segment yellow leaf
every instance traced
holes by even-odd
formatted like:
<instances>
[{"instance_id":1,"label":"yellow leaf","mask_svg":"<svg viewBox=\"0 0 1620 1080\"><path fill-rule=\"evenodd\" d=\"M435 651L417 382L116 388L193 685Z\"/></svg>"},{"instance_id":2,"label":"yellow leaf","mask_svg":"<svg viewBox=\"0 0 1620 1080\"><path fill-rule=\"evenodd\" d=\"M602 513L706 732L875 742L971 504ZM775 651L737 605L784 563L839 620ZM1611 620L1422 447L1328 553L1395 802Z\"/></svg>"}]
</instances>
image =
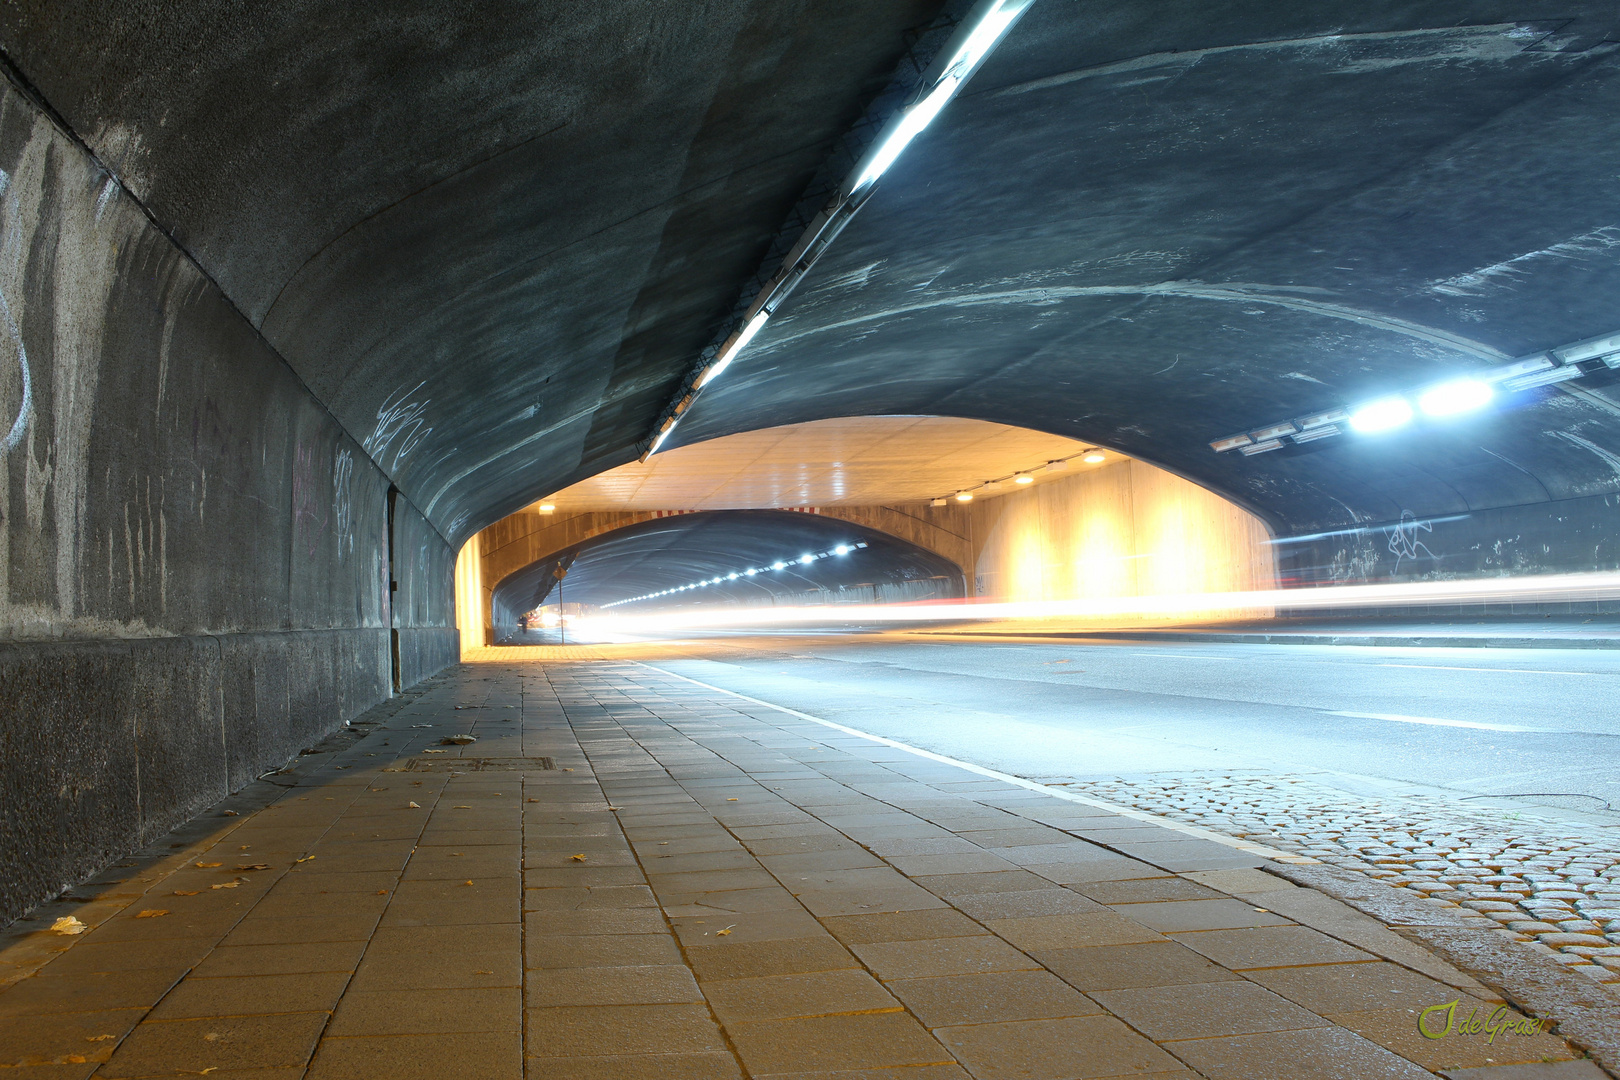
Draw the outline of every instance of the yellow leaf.
<instances>
[{"instance_id":1,"label":"yellow leaf","mask_svg":"<svg viewBox=\"0 0 1620 1080\"><path fill-rule=\"evenodd\" d=\"M192 896L200 894L198 890L175 890L173 895L182 896Z\"/></svg>"},{"instance_id":2,"label":"yellow leaf","mask_svg":"<svg viewBox=\"0 0 1620 1080\"><path fill-rule=\"evenodd\" d=\"M725 801L739 801L738 798L732 797L733 798L729 798Z\"/></svg>"},{"instance_id":3,"label":"yellow leaf","mask_svg":"<svg viewBox=\"0 0 1620 1080\"><path fill-rule=\"evenodd\" d=\"M85 933L90 928L73 916L64 916L54 921L50 929L54 933L70 936Z\"/></svg>"},{"instance_id":4,"label":"yellow leaf","mask_svg":"<svg viewBox=\"0 0 1620 1080\"><path fill-rule=\"evenodd\" d=\"M223 864L219 862L212 862L208 863L202 862L196 862L194 865L199 868L212 868L219 867Z\"/></svg>"},{"instance_id":5,"label":"yellow leaf","mask_svg":"<svg viewBox=\"0 0 1620 1080\"><path fill-rule=\"evenodd\" d=\"M573 855L570 857L572 861L579 861L581 862L586 861L587 856L582 853Z\"/></svg>"},{"instance_id":6,"label":"yellow leaf","mask_svg":"<svg viewBox=\"0 0 1620 1080\"><path fill-rule=\"evenodd\" d=\"M464 886L473 886L474 882L470 879L463 882Z\"/></svg>"},{"instance_id":7,"label":"yellow leaf","mask_svg":"<svg viewBox=\"0 0 1620 1080\"><path fill-rule=\"evenodd\" d=\"M165 909L147 909L135 914L134 918L140 919L145 918L155 918L164 916L170 913Z\"/></svg>"},{"instance_id":8,"label":"yellow leaf","mask_svg":"<svg viewBox=\"0 0 1620 1080\"><path fill-rule=\"evenodd\" d=\"M87 1059L83 1055L75 1054L69 1054L64 1056L64 1061L67 1063L86 1063Z\"/></svg>"},{"instance_id":9,"label":"yellow leaf","mask_svg":"<svg viewBox=\"0 0 1620 1080\"><path fill-rule=\"evenodd\" d=\"M733 924L719 931L715 932L715 936L727 936L732 933L732 929L735 924Z\"/></svg>"},{"instance_id":10,"label":"yellow leaf","mask_svg":"<svg viewBox=\"0 0 1620 1080\"><path fill-rule=\"evenodd\" d=\"M312 854L295 860L296 863L302 863L313 860L317 857Z\"/></svg>"},{"instance_id":11,"label":"yellow leaf","mask_svg":"<svg viewBox=\"0 0 1620 1080\"><path fill-rule=\"evenodd\" d=\"M211 891L212 890L235 888L238 886L239 882L232 881L232 882L217 884L210 886Z\"/></svg>"},{"instance_id":12,"label":"yellow leaf","mask_svg":"<svg viewBox=\"0 0 1620 1080\"><path fill-rule=\"evenodd\" d=\"M86 1041L97 1042L116 1039L118 1037L110 1033L91 1037L87 1037Z\"/></svg>"}]
</instances>

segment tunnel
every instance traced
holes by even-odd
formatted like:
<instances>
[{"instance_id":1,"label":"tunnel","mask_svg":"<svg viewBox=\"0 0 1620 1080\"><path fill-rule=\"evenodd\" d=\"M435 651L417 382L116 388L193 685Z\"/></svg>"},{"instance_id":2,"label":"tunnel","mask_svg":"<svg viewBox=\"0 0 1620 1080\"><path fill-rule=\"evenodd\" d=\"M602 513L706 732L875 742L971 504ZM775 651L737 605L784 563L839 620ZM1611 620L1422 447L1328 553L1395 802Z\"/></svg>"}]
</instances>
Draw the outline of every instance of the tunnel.
<instances>
[{"instance_id":1,"label":"tunnel","mask_svg":"<svg viewBox=\"0 0 1620 1080\"><path fill-rule=\"evenodd\" d=\"M0 8L0 1053L19 1076L896 1077L1184 1075L1210 1077L1620 1077L1620 760L1620 623L1620 10L1594 0L1375 0L1339 5L1179 0L726 0L689 4L405 0L391 5L43 1ZM1494 1043L1423 1010L1452 1001L1524 1029Z\"/></svg>"}]
</instances>

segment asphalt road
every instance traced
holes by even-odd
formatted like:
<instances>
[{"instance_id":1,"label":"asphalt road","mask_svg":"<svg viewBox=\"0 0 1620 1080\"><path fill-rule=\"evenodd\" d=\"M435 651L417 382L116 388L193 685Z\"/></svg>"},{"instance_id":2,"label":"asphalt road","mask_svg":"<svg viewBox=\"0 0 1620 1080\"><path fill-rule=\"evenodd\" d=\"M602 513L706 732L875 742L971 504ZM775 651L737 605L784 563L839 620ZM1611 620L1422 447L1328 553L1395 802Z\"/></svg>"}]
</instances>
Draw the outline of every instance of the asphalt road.
<instances>
[{"instance_id":1,"label":"asphalt road","mask_svg":"<svg viewBox=\"0 0 1620 1080\"><path fill-rule=\"evenodd\" d=\"M1030 778L1101 778L1232 769L1319 773L1432 786L1464 795L1589 794L1620 809L1620 649L1389 648L1242 644L1011 641L988 643L905 634L798 635L767 637L717 636L645 660L670 672L950 756Z\"/></svg>"}]
</instances>

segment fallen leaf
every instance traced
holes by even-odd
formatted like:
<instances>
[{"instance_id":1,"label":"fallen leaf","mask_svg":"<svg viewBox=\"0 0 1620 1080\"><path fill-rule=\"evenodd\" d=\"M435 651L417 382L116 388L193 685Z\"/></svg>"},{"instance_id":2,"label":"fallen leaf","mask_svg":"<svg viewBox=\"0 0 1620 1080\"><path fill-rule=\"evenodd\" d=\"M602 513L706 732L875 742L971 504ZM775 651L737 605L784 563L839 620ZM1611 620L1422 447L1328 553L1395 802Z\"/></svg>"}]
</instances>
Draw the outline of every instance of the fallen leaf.
<instances>
[{"instance_id":1,"label":"fallen leaf","mask_svg":"<svg viewBox=\"0 0 1620 1080\"><path fill-rule=\"evenodd\" d=\"M620 807L609 805L606 810L613 811L617 811L621 809Z\"/></svg>"},{"instance_id":2,"label":"fallen leaf","mask_svg":"<svg viewBox=\"0 0 1620 1080\"><path fill-rule=\"evenodd\" d=\"M388 890L378 890L376 895L388 895Z\"/></svg>"},{"instance_id":3,"label":"fallen leaf","mask_svg":"<svg viewBox=\"0 0 1620 1080\"><path fill-rule=\"evenodd\" d=\"M200 1070L199 1075L206 1075L214 1071L217 1071L218 1067L216 1066L211 1066Z\"/></svg>"},{"instance_id":4,"label":"fallen leaf","mask_svg":"<svg viewBox=\"0 0 1620 1080\"><path fill-rule=\"evenodd\" d=\"M209 887L213 890L235 888L241 883L234 881L232 882L216 884Z\"/></svg>"},{"instance_id":5,"label":"fallen leaf","mask_svg":"<svg viewBox=\"0 0 1620 1080\"><path fill-rule=\"evenodd\" d=\"M576 771L572 768L565 768L561 770L564 771Z\"/></svg>"},{"instance_id":6,"label":"fallen leaf","mask_svg":"<svg viewBox=\"0 0 1620 1080\"><path fill-rule=\"evenodd\" d=\"M454 857L458 857L463 854L459 852L450 852L450 856Z\"/></svg>"},{"instance_id":7,"label":"fallen leaf","mask_svg":"<svg viewBox=\"0 0 1620 1080\"><path fill-rule=\"evenodd\" d=\"M222 812L222 816L240 816L238 811L230 810L226 810Z\"/></svg>"},{"instance_id":8,"label":"fallen leaf","mask_svg":"<svg viewBox=\"0 0 1620 1080\"><path fill-rule=\"evenodd\" d=\"M669 842L665 841L667 842L659 842L659 846L668 846Z\"/></svg>"},{"instance_id":9,"label":"fallen leaf","mask_svg":"<svg viewBox=\"0 0 1620 1080\"><path fill-rule=\"evenodd\" d=\"M726 936L730 935L735 924L731 924L731 925L719 931L715 931L715 936Z\"/></svg>"},{"instance_id":10,"label":"fallen leaf","mask_svg":"<svg viewBox=\"0 0 1620 1080\"><path fill-rule=\"evenodd\" d=\"M105 1034L96 1036L87 1037L86 1041L95 1042L113 1040L117 1038L117 1036L112 1034Z\"/></svg>"},{"instance_id":11,"label":"fallen leaf","mask_svg":"<svg viewBox=\"0 0 1620 1080\"><path fill-rule=\"evenodd\" d=\"M253 871L271 869L270 865L262 863L256 863L252 864L238 864L235 870L242 871Z\"/></svg>"},{"instance_id":12,"label":"fallen leaf","mask_svg":"<svg viewBox=\"0 0 1620 1080\"><path fill-rule=\"evenodd\" d=\"M525 801L531 803L538 803L542 800L535 798L530 798Z\"/></svg>"},{"instance_id":13,"label":"fallen leaf","mask_svg":"<svg viewBox=\"0 0 1620 1080\"><path fill-rule=\"evenodd\" d=\"M134 918L140 919L147 918L155 918L164 916L170 913L165 909L147 909L135 914Z\"/></svg>"},{"instance_id":14,"label":"fallen leaf","mask_svg":"<svg viewBox=\"0 0 1620 1080\"><path fill-rule=\"evenodd\" d=\"M440 741L440 745L468 745L477 741L477 737L467 734L458 734L444 737Z\"/></svg>"},{"instance_id":15,"label":"fallen leaf","mask_svg":"<svg viewBox=\"0 0 1620 1080\"><path fill-rule=\"evenodd\" d=\"M573 855L570 857L572 861L579 861L581 862L586 861L587 857L584 853Z\"/></svg>"},{"instance_id":16,"label":"fallen leaf","mask_svg":"<svg viewBox=\"0 0 1620 1080\"><path fill-rule=\"evenodd\" d=\"M469 805L456 805L452 808L461 809L468 809L473 808Z\"/></svg>"},{"instance_id":17,"label":"fallen leaf","mask_svg":"<svg viewBox=\"0 0 1620 1080\"><path fill-rule=\"evenodd\" d=\"M430 749L426 749L422 752L425 754L441 754L447 752L443 750Z\"/></svg>"},{"instance_id":18,"label":"fallen leaf","mask_svg":"<svg viewBox=\"0 0 1620 1080\"><path fill-rule=\"evenodd\" d=\"M408 802L408 808L420 808L419 804L418 804L413 801Z\"/></svg>"},{"instance_id":19,"label":"fallen leaf","mask_svg":"<svg viewBox=\"0 0 1620 1080\"><path fill-rule=\"evenodd\" d=\"M85 932L90 928L73 916L66 916L56 919L50 928L52 932L63 935L77 935Z\"/></svg>"},{"instance_id":20,"label":"fallen leaf","mask_svg":"<svg viewBox=\"0 0 1620 1080\"><path fill-rule=\"evenodd\" d=\"M483 975L492 975L495 973L491 970L481 970L473 972L474 974Z\"/></svg>"},{"instance_id":21,"label":"fallen leaf","mask_svg":"<svg viewBox=\"0 0 1620 1080\"><path fill-rule=\"evenodd\" d=\"M725 801L739 801L739 799L734 797L730 798L729 798Z\"/></svg>"},{"instance_id":22,"label":"fallen leaf","mask_svg":"<svg viewBox=\"0 0 1620 1080\"><path fill-rule=\"evenodd\" d=\"M315 855L312 854L295 860L296 863L302 863L316 859Z\"/></svg>"},{"instance_id":23,"label":"fallen leaf","mask_svg":"<svg viewBox=\"0 0 1620 1080\"><path fill-rule=\"evenodd\" d=\"M83 1055L75 1054L67 1054L63 1059L65 1063L86 1063L87 1059Z\"/></svg>"},{"instance_id":24,"label":"fallen leaf","mask_svg":"<svg viewBox=\"0 0 1620 1080\"><path fill-rule=\"evenodd\" d=\"M204 863L206 862L196 862L194 865L199 868L213 868L221 866L223 864L219 862Z\"/></svg>"},{"instance_id":25,"label":"fallen leaf","mask_svg":"<svg viewBox=\"0 0 1620 1080\"><path fill-rule=\"evenodd\" d=\"M175 890L173 895L182 896L190 896L199 895L199 890Z\"/></svg>"}]
</instances>

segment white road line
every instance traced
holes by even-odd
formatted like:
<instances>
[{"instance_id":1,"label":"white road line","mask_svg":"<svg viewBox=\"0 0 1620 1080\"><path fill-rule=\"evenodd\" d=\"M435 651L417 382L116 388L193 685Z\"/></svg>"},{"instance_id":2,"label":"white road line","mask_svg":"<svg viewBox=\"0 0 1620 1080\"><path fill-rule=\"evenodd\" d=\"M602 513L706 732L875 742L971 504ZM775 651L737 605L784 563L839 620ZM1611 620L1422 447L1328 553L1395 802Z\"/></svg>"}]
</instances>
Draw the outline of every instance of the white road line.
<instances>
[{"instance_id":1,"label":"white road line","mask_svg":"<svg viewBox=\"0 0 1620 1080\"><path fill-rule=\"evenodd\" d=\"M1066 801L1100 808L1121 816L1157 825L1196 838L1210 841L1272 861L1291 864L1318 864L1319 860L1290 853L1117 804L1073 793L922 749L902 742L855 729L812 715L697 680L642 661L631 661L639 665L686 682L924 758Z\"/></svg>"},{"instance_id":2,"label":"white road line","mask_svg":"<svg viewBox=\"0 0 1620 1080\"><path fill-rule=\"evenodd\" d=\"M1510 725L1495 724L1396 714L1380 714L1346 711L1329 711L1330 715L1352 718L1370 719L1402 723L1516 733L1550 733L1557 730Z\"/></svg>"}]
</instances>

